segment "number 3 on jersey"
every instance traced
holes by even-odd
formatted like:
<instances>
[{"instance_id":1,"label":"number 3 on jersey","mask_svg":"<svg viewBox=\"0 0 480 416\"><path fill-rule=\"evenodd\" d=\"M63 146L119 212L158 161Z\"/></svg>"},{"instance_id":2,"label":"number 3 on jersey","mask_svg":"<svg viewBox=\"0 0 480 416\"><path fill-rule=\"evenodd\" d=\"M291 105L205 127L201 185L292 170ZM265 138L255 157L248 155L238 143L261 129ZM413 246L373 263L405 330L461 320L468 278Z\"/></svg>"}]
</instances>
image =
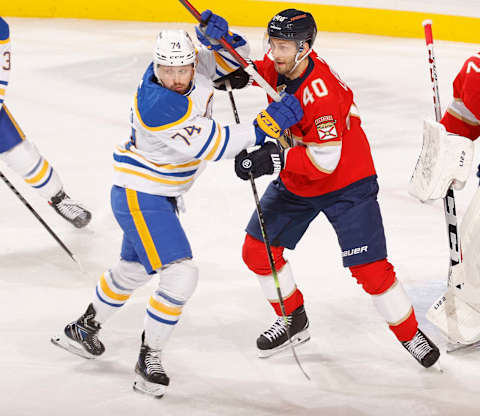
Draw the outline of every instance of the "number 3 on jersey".
<instances>
[{"instance_id":1,"label":"number 3 on jersey","mask_svg":"<svg viewBox=\"0 0 480 416\"><path fill-rule=\"evenodd\" d=\"M305 106L310 103L314 103L316 97L320 98L324 97L328 95L328 90L324 82L321 78L317 78L311 82L310 86L306 86L303 92L303 105ZM309 87L313 90L314 94L312 92Z\"/></svg>"}]
</instances>

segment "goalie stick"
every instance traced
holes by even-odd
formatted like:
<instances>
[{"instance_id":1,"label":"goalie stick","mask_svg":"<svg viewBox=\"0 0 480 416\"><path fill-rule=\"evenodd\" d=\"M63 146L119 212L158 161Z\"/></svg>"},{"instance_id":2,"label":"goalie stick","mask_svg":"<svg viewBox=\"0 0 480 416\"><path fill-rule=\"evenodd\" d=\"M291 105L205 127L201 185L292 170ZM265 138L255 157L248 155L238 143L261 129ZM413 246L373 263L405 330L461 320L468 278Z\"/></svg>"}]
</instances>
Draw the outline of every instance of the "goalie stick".
<instances>
[{"instance_id":1,"label":"goalie stick","mask_svg":"<svg viewBox=\"0 0 480 416\"><path fill-rule=\"evenodd\" d=\"M451 184L443 201L449 242L450 256L450 265L448 277L448 282L450 287L451 267L461 263L461 252L455 201L453 186ZM425 20L423 23L428 54L428 58L430 77L432 85L435 116L437 122L441 121L441 109L435 58L433 44L432 20Z\"/></svg>"},{"instance_id":2,"label":"goalie stick","mask_svg":"<svg viewBox=\"0 0 480 416\"><path fill-rule=\"evenodd\" d=\"M460 349L459 345L468 345L480 341L480 312L467 302L457 295L462 290L463 282L462 257L453 186L451 184L444 199L444 208L449 241L450 257L447 285L447 291L437 299L427 312L426 317L433 323L448 337L449 341L455 343L449 345L447 349L451 352ZM438 82L433 44L432 20L425 20L423 23L428 54L430 77L432 85L435 116L437 122L441 121L441 108L439 96Z\"/></svg>"},{"instance_id":3,"label":"goalie stick","mask_svg":"<svg viewBox=\"0 0 480 416\"><path fill-rule=\"evenodd\" d=\"M269 239L267 233L263 215L263 211L261 207L255 181L251 172L250 175L250 182L256 206L256 210L265 246L277 293L279 300L282 316L286 325L285 326L291 348L294 358L302 372L309 381L311 379L302 366L296 353L294 344L290 335L290 331L288 325L284 301L283 298L278 277L278 273L275 265ZM240 121L230 82L227 78L225 82L236 123L239 125Z\"/></svg>"}]
</instances>

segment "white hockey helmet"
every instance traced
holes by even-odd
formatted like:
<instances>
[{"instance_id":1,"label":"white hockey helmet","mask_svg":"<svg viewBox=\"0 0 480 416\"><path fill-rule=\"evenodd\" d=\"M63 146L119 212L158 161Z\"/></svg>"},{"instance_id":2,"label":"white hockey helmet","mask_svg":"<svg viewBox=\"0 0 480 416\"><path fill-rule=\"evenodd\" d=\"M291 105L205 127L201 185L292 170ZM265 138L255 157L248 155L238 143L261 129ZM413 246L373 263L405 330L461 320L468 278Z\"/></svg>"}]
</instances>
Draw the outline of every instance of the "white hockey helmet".
<instances>
[{"instance_id":1,"label":"white hockey helmet","mask_svg":"<svg viewBox=\"0 0 480 416\"><path fill-rule=\"evenodd\" d=\"M185 30L162 30L158 36L154 54L154 64L168 66L181 66L191 64L196 65L196 49L190 36Z\"/></svg>"}]
</instances>

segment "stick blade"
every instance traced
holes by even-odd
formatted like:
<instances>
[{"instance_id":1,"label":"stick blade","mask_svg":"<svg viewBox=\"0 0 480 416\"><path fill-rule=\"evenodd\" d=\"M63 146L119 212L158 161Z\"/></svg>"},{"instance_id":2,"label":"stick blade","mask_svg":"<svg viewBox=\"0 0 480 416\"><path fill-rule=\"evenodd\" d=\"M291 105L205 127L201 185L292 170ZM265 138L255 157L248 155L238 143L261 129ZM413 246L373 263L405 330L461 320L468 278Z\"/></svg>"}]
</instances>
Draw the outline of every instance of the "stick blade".
<instances>
[{"instance_id":1,"label":"stick blade","mask_svg":"<svg viewBox=\"0 0 480 416\"><path fill-rule=\"evenodd\" d=\"M474 343L480 340L480 311L475 308L471 305L463 300L455 294L454 289L448 289L446 293L439 298L430 308L427 312L426 316L434 325L438 327L445 336L453 343L457 343L466 345Z\"/></svg>"}]
</instances>

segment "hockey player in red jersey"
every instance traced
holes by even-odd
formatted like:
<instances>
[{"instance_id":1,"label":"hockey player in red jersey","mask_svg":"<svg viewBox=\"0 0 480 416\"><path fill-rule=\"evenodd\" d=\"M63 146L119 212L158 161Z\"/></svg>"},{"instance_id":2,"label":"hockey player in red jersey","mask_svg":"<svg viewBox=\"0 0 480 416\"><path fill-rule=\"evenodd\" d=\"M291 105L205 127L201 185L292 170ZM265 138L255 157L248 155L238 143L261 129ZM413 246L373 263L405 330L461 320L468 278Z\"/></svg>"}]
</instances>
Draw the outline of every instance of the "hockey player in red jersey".
<instances>
[{"instance_id":1,"label":"hockey player in red jersey","mask_svg":"<svg viewBox=\"0 0 480 416\"><path fill-rule=\"evenodd\" d=\"M455 189L459 190L463 188L471 172L471 164L473 160L473 143L480 135L480 52L466 60L453 83L453 98L440 122L424 120L424 144L410 183L409 192L422 201L426 201L444 198L452 182ZM480 223L478 214L480 210L480 190L477 190L460 224L460 241L462 261L450 269L449 287L444 297L453 300L450 307L431 307L426 316L443 331L451 343L468 345L480 341L480 264L478 260L478 251L480 247ZM450 346L452 350L460 346Z\"/></svg>"},{"instance_id":2,"label":"hockey player in red jersey","mask_svg":"<svg viewBox=\"0 0 480 416\"><path fill-rule=\"evenodd\" d=\"M474 140L480 136L480 51L478 53L468 58L465 62L453 83L453 100L448 107L441 121L448 132Z\"/></svg>"},{"instance_id":3,"label":"hockey player in red jersey","mask_svg":"<svg viewBox=\"0 0 480 416\"><path fill-rule=\"evenodd\" d=\"M368 142L361 126L361 121L350 89L328 65L311 49L316 35L316 25L311 13L289 8L275 15L268 24L268 38L270 50L262 60L253 62L258 71L272 87L296 96L302 105L304 116L286 135L292 146L284 149L274 141L253 152L242 151L236 158L235 171L240 178L248 180L250 173L255 177L273 173L280 163L281 171L279 177L271 182L261 200L261 204L272 249L286 311L290 335L294 344L309 340L308 320L304 307L303 295L295 282L293 272L283 253L285 248L293 250L313 219L321 212L325 214L337 233L344 265L371 296L376 307L402 345L425 367L433 365L439 357L439 349L419 330L412 305L396 276L393 267L388 261L382 220L377 200L378 184ZM257 216L254 212L249 222L243 248L243 258L248 268L256 274L264 293L278 317L271 327L258 337L257 344L260 356L267 357L288 346L287 325L281 315L280 305Z\"/></svg>"}]
</instances>

